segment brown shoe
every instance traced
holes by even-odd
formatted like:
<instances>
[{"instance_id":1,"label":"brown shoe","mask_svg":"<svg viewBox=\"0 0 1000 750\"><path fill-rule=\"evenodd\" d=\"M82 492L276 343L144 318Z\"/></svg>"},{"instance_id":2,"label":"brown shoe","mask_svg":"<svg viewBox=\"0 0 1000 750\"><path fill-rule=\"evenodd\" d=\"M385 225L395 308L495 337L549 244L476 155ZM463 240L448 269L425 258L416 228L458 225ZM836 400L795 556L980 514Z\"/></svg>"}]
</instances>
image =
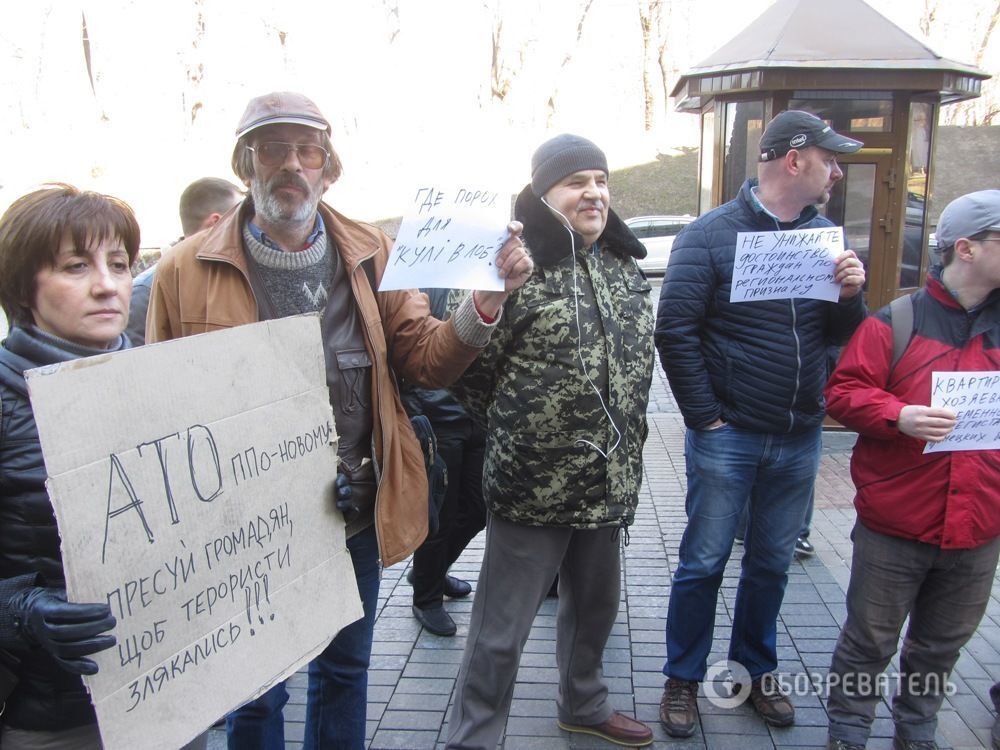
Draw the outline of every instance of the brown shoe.
<instances>
[{"instance_id":1,"label":"brown shoe","mask_svg":"<svg viewBox=\"0 0 1000 750\"><path fill-rule=\"evenodd\" d=\"M668 677L660 704L660 719L669 735L673 737L689 737L694 734L699 718L697 703L697 698L699 683L695 681L689 681Z\"/></svg>"},{"instance_id":2,"label":"brown shoe","mask_svg":"<svg viewBox=\"0 0 1000 750\"><path fill-rule=\"evenodd\" d=\"M779 727L793 726L795 719L795 709L779 682L773 673L766 673L752 683L749 697L753 706L768 725Z\"/></svg>"},{"instance_id":3,"label":"brown shoe","mask_svg":"<svg viewBox=\"0 0 1000 750\"><path fill-rule=\"evenodd\" d=\"M645 747L653 742L653 734L650 728L643 723L619 712L614 712L604 723L597 725L581 725L569 724L558 720L558 726L563 730L593 735L618 745L629 747Z\"/></svg>"}]
</instances>

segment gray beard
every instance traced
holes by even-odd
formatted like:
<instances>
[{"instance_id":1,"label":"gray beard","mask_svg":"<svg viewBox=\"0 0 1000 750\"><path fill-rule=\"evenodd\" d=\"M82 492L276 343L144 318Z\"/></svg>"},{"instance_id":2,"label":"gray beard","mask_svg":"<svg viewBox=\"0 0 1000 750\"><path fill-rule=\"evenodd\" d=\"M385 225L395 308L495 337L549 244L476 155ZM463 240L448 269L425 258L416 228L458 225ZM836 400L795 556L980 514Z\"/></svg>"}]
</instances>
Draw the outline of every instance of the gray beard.
<instances>
[{"instance_id":1,"label":"gray beard","mask_svg":"<svg viewBox=\"0 0 1000 750\"><path fill-rule=\"evenodd\" d=\"M318 204L318 200L314 202L309 201L302 203L295 209L288 208L273 196L266 183L264 183L255 175L251 181L250 189L255 211L268 223L275 226L286 225L299 225L314 220Z\"/></svg>"}]
</instances>

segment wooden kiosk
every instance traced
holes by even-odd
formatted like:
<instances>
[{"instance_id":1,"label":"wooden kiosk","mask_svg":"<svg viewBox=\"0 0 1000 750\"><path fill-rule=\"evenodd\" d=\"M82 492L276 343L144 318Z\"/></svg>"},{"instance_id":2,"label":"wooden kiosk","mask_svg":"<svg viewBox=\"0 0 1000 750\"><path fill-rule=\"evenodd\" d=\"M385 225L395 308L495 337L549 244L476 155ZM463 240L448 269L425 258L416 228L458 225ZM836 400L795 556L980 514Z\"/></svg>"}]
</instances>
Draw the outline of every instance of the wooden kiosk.
<instances>
[{"instance_id":1,"label":"wooden kiosk","mask_svg":"<svg viewBox=\"0 0 1000 750\"><path fill-rule=\"evenodd\" d=\"M839 158L844 174L823 212L845 228L845 241L866 263L868 278L866 287L868 308L875 309L921 285L929 264L926 202L933 166L936 125L940 106L979 96L982 82L991 77L978 68L942 58L860 0L844 0L834 5L818 0L776 0L773 6L728 43L680 78L672 93L678 110L700 114L699 213L734 198L745 178L756 173L757 144L764 126L774 115L788 108L810 111L828 122L834 129L866 143L862 151Z\"/></svg>"}]
</instances>

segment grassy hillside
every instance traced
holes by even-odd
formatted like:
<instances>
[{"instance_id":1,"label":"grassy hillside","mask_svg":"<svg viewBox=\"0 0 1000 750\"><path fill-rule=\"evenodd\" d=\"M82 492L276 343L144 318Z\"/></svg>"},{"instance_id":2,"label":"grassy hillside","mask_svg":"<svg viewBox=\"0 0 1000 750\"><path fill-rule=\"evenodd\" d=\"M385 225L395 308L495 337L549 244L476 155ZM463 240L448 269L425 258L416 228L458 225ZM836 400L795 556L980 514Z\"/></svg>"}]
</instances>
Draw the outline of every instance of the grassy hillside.
<instances>
[{"instance_id":1,"label":"grassy hillside","mask_svg":"<svg viewBox=\"0 0 1000 750\"><path fill-rule=\"evenodd\" d=\"M661 155L653 162L613 171L609 178L612 196L612 206L621 217L626 219L634 216L656 214L695 214L697 210L697 181L698 149L689 148L676 155Z\"/></svg>"}]
</instances>

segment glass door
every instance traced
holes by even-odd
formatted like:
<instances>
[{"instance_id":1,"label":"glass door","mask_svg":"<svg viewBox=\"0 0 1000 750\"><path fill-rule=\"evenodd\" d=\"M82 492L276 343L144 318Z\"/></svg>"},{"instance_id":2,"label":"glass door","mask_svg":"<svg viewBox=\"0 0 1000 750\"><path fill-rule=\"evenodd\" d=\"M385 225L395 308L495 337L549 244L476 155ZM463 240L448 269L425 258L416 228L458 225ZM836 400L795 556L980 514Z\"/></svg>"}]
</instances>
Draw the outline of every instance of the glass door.
<instances>
[{"instance_id":1,"label":"glass door","mask_svg":"<svg viewBox=\"0 0 1000 750\"><path fill-rule=\"evenodd\" d=\"M893 298L898 276L896 253L888 251L895 246L893 239L893 224L889 216L889 192L892 188L890 176L890 149L864 149L856 154L842 156L839 161L845 177L833 187L830 202L820 209L830 220L844 228L845 247L854 251L865 265L867 277L865 288L867 304L874 310L889 302Z\"/></svg>"}]
</instances>

